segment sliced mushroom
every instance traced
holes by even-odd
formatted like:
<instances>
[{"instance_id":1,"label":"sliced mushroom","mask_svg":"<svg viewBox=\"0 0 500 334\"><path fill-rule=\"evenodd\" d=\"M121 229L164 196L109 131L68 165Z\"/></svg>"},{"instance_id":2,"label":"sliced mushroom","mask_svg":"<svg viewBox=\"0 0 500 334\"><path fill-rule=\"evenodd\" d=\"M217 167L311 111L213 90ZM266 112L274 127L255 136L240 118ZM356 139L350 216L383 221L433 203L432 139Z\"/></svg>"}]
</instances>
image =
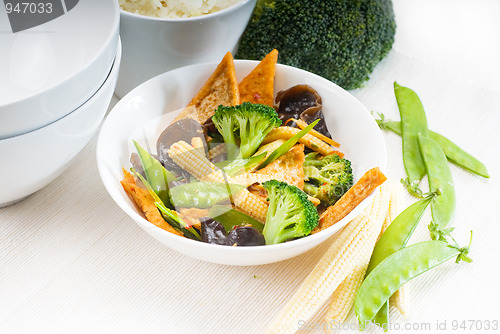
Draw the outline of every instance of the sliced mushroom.
<instances>
[{"instance_id":1,"label":"sliced mushroom","mask_svg":"<svg viewBox=\"0 0 500 334\"><path fill-rule=\"evenodd\" d=\"M171 160L167 153L173 143L183 140L188 143L191 143L192 138L197 137L201 138L206 151L207 146L202 125L198 122L192 119L186 118L187 119L182 119L172 123L161 133L157 141L157 147L158 159L164 166L168 170L184 177L184 179L189 179L189 173L185 171Z\"/></svg>"},{"instance_id":2,"label":"sliced mushroom","mask_svg":"<svg viewBox=\"0 0 500 334\"><path fill-rule=\"evenodd\" d=\"M167 153L173 143L182 140L190 144L193 137L201 137L205 147L206 147L206 143L202 125L198 122L192 119L186 118L187 119L182 119L172 123L162 132L158 138L157 143L157 150L160 160L168 159L168 155Z\"/></svg>"},{"instance_id":3,"label":"sliced mushroom","mask_svg":"<svg viewBox=\"0 0 500 334\"><path fill-rule=\"evenodd\" d=\"M289 118L300 119L308 123L310 123L320 118L320 120L314 129L317 131L330 138L331 136L327 129L322 110L322 102L321 97L315 89L308 85L296 85L284 91L277 92L276 101L278 105L278 115L284 124ZM290 122L286 125L293 126L294 124Z\"/></svg>"}]
</instances>

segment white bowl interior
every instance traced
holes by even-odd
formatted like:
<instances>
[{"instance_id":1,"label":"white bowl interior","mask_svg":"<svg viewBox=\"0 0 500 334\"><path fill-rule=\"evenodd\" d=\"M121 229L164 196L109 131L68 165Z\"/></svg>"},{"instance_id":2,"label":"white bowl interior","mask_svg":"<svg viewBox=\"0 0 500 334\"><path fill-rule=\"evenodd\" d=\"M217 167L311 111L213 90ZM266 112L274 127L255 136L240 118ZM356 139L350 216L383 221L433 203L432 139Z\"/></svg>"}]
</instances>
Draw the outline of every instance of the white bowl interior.
<instances>
[{"instance_id":1,"label":"white bowl interior","mask_svg":"<svg viewBox=\"0 0 500 334\"><path fill-rule=\"evenodd\" d=\"M92 97L79 108L59 120L39 129L21 135L0 140L0 152L9 159L3 159L0 165L0 207L16 202L46 186L60 175L67 167L71 161L89 141L96 131L104 118L116 84L121 56L121 44L118 43L116 57L105 82Z\"/></svg>"},{"instance_id":2,"label":"white bowl interior","mask_svg":"<svg viewBox=\"0 0 500 334\"><path fill-rule=\"evenodd\" d=\"M158 135L175 116L174 111L184 107L204 83L215 68L217 64L201 64L180 68L160 75L144 83L125 96L114 108L105 120L99 136L97 148L97 161L100 174L106 188L116 203L148 233L171 248L192 257L211 262L230 265L257 265L279 261L298 255L319 244L344 226L364 209L371 197L362 202L345 218L333 226L321 232L296 240L276 245L249 247L229 247L213 245L175 236L149 223L121 187L122 167L129 169L129 158L132 151L131 140L133 139L155 151L155 142ZM335 140L341 143L341 149L352 163L356 182L369 168L376 167L385 168L386 158L385 144L381 132L367 109L349 93L326 79L299 69L278 64L276 73L275 92L283 90L297 84L308 84L318 91L322 98L325 117L330 132ZM245 60L235 60L237 76L239 81L254 68L258 62Z\"/></svg>"}]
</instances>

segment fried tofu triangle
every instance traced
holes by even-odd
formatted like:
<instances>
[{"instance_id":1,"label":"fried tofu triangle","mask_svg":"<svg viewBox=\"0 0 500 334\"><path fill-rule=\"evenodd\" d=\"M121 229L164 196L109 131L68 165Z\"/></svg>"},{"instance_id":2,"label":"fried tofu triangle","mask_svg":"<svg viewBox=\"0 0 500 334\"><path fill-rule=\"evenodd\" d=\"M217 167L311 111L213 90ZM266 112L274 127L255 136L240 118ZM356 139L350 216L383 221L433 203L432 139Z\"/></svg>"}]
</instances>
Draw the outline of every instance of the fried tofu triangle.
<instances>
[{"instance_id":1,"label":"fried tofu triangle","mask_svg":"<svg viewBox=\"0 0 500 334\"><path fill-rule=\"evenodd\" d=\"M164 220L154 202L153 197L149 194L148 190L142 188L137 185L133 176L124 169L123 170L124 178L121 182L122 186L127 194L131 197L144 214L147 220L157 226L171 233L184 237L183 234L175 229L169 224Z\"/></svg>"},{"instance_id":2,"label":"fried tofu triangle","mask_svg":"<svg viewBox=\"0 0 500 334\"><path fill-rule=\"evenodd\" d=\"M202 124L213 115L215 110L219 105L230 106L238 105L240 101L238 86L232 53L228 51L215 70L197 94L193 98L186 107L174 120L174 122L185 118L191 118Z\"/></svg>"},{"instance_id":3,"label":"fried tofu triangle","mask_svg":"<svg viewBox=\"0 0 500 334\"><path fill-rule=\"evenodd\" d=\"M321 215L318 227L314 229L312 233L315 233L325 229L331 226L339 221L349 214L353 209L367 197L380 185L386 181L386 176L382 173L378 167L369 170L333 205L329 206L325 212Z\"/></svg>"},{"instance_id":4,"label":"fried tofu triangle","mask_svg":"<svg viewBox=\"0 0 500 334\"><path fill-rule=\"evenodd\" d=\"M274 81L278 56L278 51L274 49L264 57L254 69L240 82L239 87L240 97L241 103L248 102L268 105L272 107L274 100Z\"/></svg>"}]
</instances>

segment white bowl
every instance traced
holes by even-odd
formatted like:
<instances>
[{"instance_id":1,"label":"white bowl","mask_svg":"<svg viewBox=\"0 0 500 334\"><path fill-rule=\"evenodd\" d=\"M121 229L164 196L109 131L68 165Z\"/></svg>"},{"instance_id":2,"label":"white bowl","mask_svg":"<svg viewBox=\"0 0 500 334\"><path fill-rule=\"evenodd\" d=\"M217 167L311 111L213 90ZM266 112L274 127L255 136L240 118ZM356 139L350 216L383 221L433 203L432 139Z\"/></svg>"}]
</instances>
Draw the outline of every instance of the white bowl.
<instances>
[{"instance_id":1,"label":"white bowl","mask_svg":"<svg viewBox=\"0 0 500 334\"><path fill-rule=\"evenodd\" d=\"M16 202L46 186L62 173L68 166L71 161L83 148L89 141L94 134L104 118L115 87L119 69L121 56L121 43L118 44L115 60L104 83L91 98L77 109L68 115L44 127L21 135L0 140L0 151L3 157L0 167L0 207Z\"/></svg>"},{"instance_id":2,"label":"white bowl","mask_svg":"<svg viewBox=\"0 0 500 334\"><path fill-rule=\"evenodd\" d=\"M17 135L40 128L69 114L90 98L102 85L108 74L114 59L118 43L119 31L119 9L117 0L87 0L79 2L65 14L41 25L12 34L6 12L0 10L0 43L1 47L0 58L0 139Z\"/></svg>"},{"instance_id":3,"label":"white bowl","mask_svg":"<svg viewBox=\"0 0 500 334\"><path fill-rule=\"evenodd\" d=\"M160 124L173 119L177 114L169 112L184 107L200 88L215 68L216 63L188 66L162 74L144 83L125 96L111 111L104 122L97 142L97 163L101 178L107 190L116 203L138 224L149 234L169 247L181 253L201 260L228 265L259 265L287 259L300 254L318 245L344 226L364 209L370 199L363 201L345 218L331 227L313 235L281 244L249 247L230 247L209 244L177 236L159 228L147 221L121 187L122 167L129 169L130 145L133 138L143 145L147 145L146 141L155 142L163 128ZM317 90L322 98L326 122L335 140L342 144L341 148L347 158L351 160L355 181L370 168L377 166L384 170L386 162L385 143L379 128L367 109L349 93L331 82L314 74L295 68L283 65L277 65L275 85L276 92L298 84L308 84ZM256 66L257 61L235 60L237 78L240 80ZM157 146L149 144L150 149Z\"/></svg>"},{"instance_id":4,"label":"white bowl","mask_svg":"<svg viewBox=\"0 0 500 334\"><path fill-rule=\"evenodd\" d=\"M120 34L123 45L123 51L122 64L116 90L116 94L121 97L146 80L172 69L193 64L219 61L227 51L235 52L238 41L247 24L255 6L256 0L242 0L234 5L222 10L202 16L178 19L157 18L131 13L121 10Z\"/></svg>"}]
</instances>

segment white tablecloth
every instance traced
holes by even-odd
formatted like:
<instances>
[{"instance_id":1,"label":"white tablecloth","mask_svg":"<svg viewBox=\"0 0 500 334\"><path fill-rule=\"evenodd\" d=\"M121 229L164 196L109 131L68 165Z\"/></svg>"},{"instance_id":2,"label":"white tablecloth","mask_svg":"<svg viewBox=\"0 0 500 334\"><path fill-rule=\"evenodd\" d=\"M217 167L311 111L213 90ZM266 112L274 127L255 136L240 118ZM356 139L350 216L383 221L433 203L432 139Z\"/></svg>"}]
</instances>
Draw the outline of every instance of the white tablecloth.
<instances>
[{"instance_id":1,"label":"white tablecloth","mask_svg":"<svg viewBox=\"0 0 500 334\"><path fill-rule=\"evenodd\" d=\"M0 333L261 333L312 268L324 249L324 245L296 258L279 263L255 267L231 267L200 262L172 251L147 235L116 206L104 189L97 171L95 157L96 135L62 176L47 187L19 203L0 210ZM491 327L500 321L500 290L498 286L500 249L499 245L500 225L497 210L499 205L500 137L500 94L467 83L428 64L393 51L378 67L365 87L352 92L368 109L385 113L387 117L397 119L398 114L392 88L393 80L410 87L418 92L426 109L430 128L448 137L483 161L488 167L492 178L487 180L451 165L457 193L457 206L454 235L460 244L467 244L470 230L475 230L471 253L474 263L456 265L451 261L421 276L411 284L409 317L405 319L395 311L391 312L392 332L471 333L459 326L482 326L484 333L488 320ZM384 133L388 152L387 176L399 180L404 174L401 156L401 140L396 134ZM429 239L426 227L429 220L428 214L420 224L411 242ZM346 323L355 325L355 318L351 311ZM415 200L407 196L408 204ZM370 328L369 333L381 332Z\"/></svg>"},{"instance_id":2,"label":"white tablecloth","mask_svg":"<svg viewBox=\"0 0 500 334\"><path fill-rule=\"evenodd\" d=\"M200 262L174 252L148 236L118 208L105 191L96 168L94 138L65 173L49 186L19 203L0 210L0 333L32 332L61 333L65 332L170 333L257 333L262 331L302 281L320 256L324 246L291 260L258 267L229 267ZM419 93L426 109L430 128L447 136L482 160L489 168L492 178L487 181L452 165L457 194L456 237L461 244L467 243L470 229L475 230L471 255L474 263L456 265L450 262L424 275L411 284L411 305L409 318L405 320L396 312L390 315L394 326L437 326L438 321L446 321L449 330L454 321L499 320L500 290L497 286L500 226L497 215L500 161L498 157L500 118L500 95L466 84L419 61L392 52L379 66L365 88L351 92L369 108L396 119L398 115L392 89L393 80L413 88ZM399 180L404 174L400 138L392 133L385 133L388 156L387 176ZM428 236L425 217L412 241L426 240ZM354 324L355 320L352 314L347 321Z\"/></svg>"}]
</instances>

